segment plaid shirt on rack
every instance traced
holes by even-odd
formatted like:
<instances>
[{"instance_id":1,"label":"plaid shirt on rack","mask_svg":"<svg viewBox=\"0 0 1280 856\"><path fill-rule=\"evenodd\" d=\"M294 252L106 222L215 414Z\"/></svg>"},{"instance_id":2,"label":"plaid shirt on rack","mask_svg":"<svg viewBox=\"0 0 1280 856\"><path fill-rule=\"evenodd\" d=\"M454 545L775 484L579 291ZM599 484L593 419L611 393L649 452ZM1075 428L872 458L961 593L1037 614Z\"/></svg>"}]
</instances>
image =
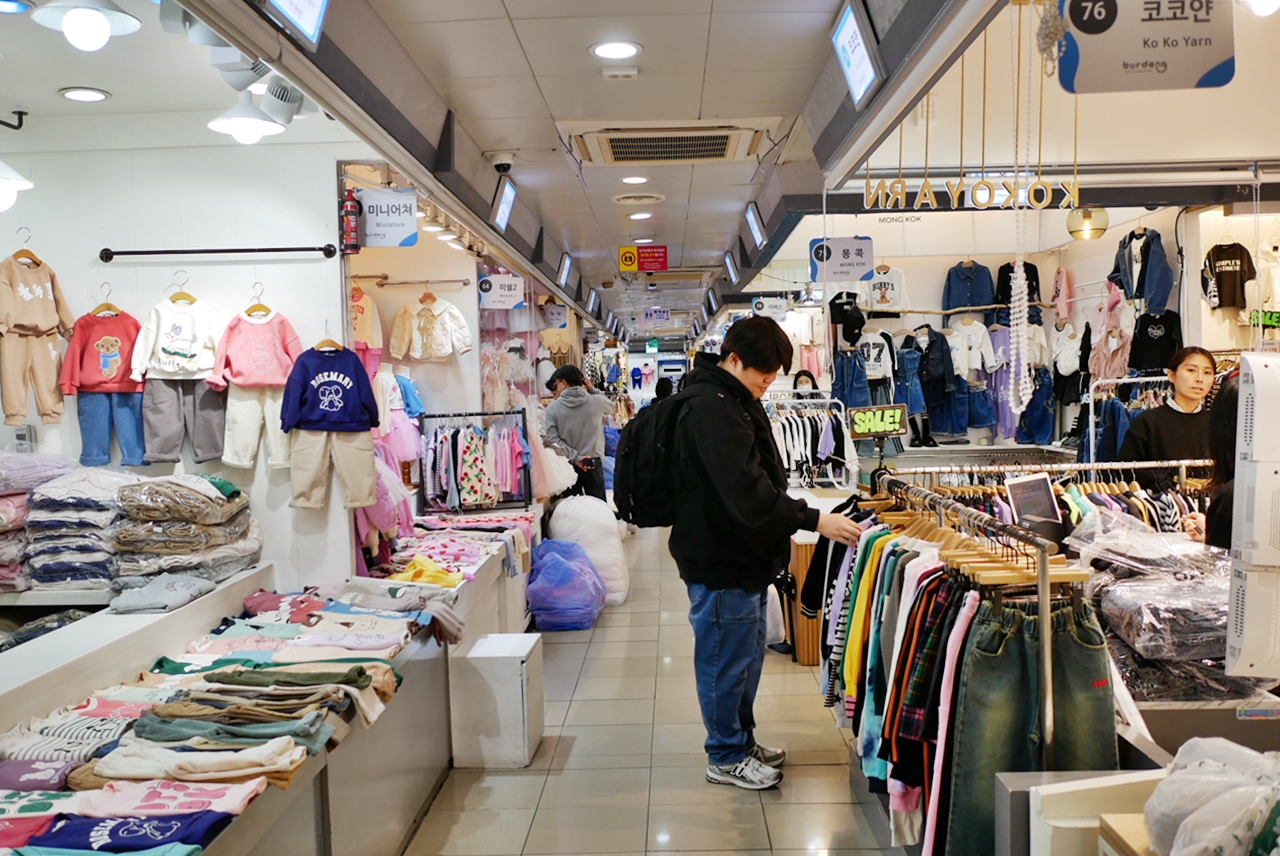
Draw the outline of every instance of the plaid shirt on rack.
<instances>
[{"instance_id":1,"label":"plaid shirt on rack","mask_svg":"<svg viewBox=\"0 0 1280 856\"><path fill-rule=\"evenodd\" d=\"M926 705L928 698L934 669L945 641L942 637L943 620L950 605L956 588L952 579L948 578L941 583L920 634L923 644L916 658L904 699L899 728L899 736L906 739L923 740L927 715Z\"/></svg>"}]
</instances>

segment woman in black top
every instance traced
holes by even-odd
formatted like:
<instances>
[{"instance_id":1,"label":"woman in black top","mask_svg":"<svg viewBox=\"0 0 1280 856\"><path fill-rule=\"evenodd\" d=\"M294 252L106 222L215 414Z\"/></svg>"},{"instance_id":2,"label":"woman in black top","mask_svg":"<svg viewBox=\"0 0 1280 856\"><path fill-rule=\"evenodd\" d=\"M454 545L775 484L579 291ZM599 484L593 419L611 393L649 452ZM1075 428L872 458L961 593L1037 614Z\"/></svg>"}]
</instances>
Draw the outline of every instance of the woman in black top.
<instances>
[{"instance_id":1,"label":"woman in black top","mask_svg":"<svg viewBox=\"0 0 1280 856\"><path fill-rule=\"evenodd\" d=\"M1209 437L1209 453L1214 462L1213 478L1209 486L1212 498L1205 524L1204 539L1209 546L1230 549L1231 545L1233 514L1233 496L1238 406L1238 373L1232 373L1222 383L1211 410Z\"/></svg>"},{"instance_id":2,"label":"woman in black top","mask_svg":"<svg viewBox=\"0 0 1280 856\"><path fill-rule=\"evenodd\" d=\"M1164 405L1142 412L1130 425L1118 454L1120 461L1144 461L1200 459L1208 457L1209 413L1204 407L1204 401L1213 387L1217 364L1211 354L1203 348L1191 346L1179 350L1168 363L1168 376L1175 389ZM1154 483L1152 471L1138 471L1138 480L1146 486Z\"/></svg>"},{"instance_id":3,"label":"woman in black top","mask_svg":"<svg viewBox=\"0 0 1280 856\"><path fill-rule=\"evenodd\" d=\"M796 397L813 398L820 398L823 394L817 390L817 381L814 375L810 371L802 369L796 373L793 383L793 389L796 393Z\"/></svg>"}]
</instances>

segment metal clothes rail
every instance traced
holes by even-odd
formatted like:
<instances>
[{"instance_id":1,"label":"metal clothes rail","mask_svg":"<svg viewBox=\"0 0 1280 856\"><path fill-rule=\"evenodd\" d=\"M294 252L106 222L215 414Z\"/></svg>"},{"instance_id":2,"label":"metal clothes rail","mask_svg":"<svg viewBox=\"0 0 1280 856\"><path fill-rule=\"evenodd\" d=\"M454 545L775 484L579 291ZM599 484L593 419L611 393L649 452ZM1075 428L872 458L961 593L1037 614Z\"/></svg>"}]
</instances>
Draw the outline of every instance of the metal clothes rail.
<instances>
[{"instance_id":1,"label":"metal clothes rail","mask_svg":"<svg viewBox=\"0 0 1280 856\"><path fill-rule=\"evenodd\" d=\"M974 465L958 464L900 468L892 469L891 474L896 477L923 475L931 476L947 474L974 475L991 475L1017 473L1063 473L1105 471L1130 471L1154 469L1179 469L1179 484L1186 486L1186 470L1190 467L1210 468L1214 462L1210 459L1187 459L1183 460L1171 460L1131 462L1034 464L990 465ZM929 478L929 486L936 486L936 479Z\"/></svg>"},{"instance_id":2,"label":"metal clothes rail","mask_svg":"<svg viewBox=\"0 0 1280 856\"><path fill-rule=\"evenodd\" d=\"M837 418L844 427L849 428L847 410L843 401L834 398L818 397L808 397L793 393L773 393L762 402L771 421L784 414L780 412L768 413L771 407L793 410L813 409L827 411ZM833 474L828 477L818 477L808 473L809 479L815 484L819 481L828 481L835 487L847 490L852 490L857 479L857 471L860 466L856 453L851 456L855 464L850 467L848 460L834 459L843 465L845 477L843 482L836 479ZM789 479L794 487L809 486L800 481L796 481L794 474L789 472ZM846 457L852 450L846 448Z\"/></svg>"},{"instance_id":3,"label":"metal clothes rail","mask_svg":"<svg viewBox=\"0 0 1280 856\"><path fill-rule=\"evenodd\" d=\"M523 408L507 411L476 411L435 414L425 414L419 418L419 428L423 438L427 437L426 423L430 421L465 421L474 426L469 420L491 417L497 418L518 416L520 421L520 430L526 443L531 443L528 431L527 411ZM522 471L522 500L500 501L495 505L485 508L464 508L459 511L481 511L496 508L507 509L521 507L527 509L532 505L533 499L530 466L523 466ZM429 476L424 459L420 461L421 475L418 492L419 514L425 514L433 510L427 507L426 481Z\"/></svg>"},{"instance_id":4,"label":"metal clothes rail","mask_svg":"<svg viewBox=\"0 0 1280 856\"><path fill-rule=\"evenodd\" d=\"M115 250L105 247L97 254L102 263L110 263L113 259L123 256L199 255L252 254L297 253L320 253L326 258L334 258L337 254L337 249L332 243L321 246L276 247L256 248L214 248L147 250Z\"/></svg>"},{"instance_id":5,"label":"metal clothes rail","mask_svg":"<svg viewBox=\"0 0 1280 856\"><path fill-rule=\"evenodd\" d=\"M895 477L890 472L883 472L879 479L879 489L908 505L937 512L940 525L944 515L952 515L965 527L979 534L1003 537L1032 547L1035 551L1039 624L1040 666L1039 684L1040 690L1042 765L1045 770L1053 770L1055 722L1054 718L1052 654L1052 599L1048 557L1058 549L1055 544L1022 527L1002 522L991 516Z\"/></svg>"},{"instance_id":6,"label":"metal clothes rail","mask_svg":"<svg viewBox=\"0 0 1280 856\"><path fill-rule=\"evenodd\" d=\"M1137 377L1113 379L1103 379L1095 380L1090 384L1088 406L1089 418L1088 439L1090 461L1096 460L1096 413L1095 404L1097 397L1097 390L1103 386L1123 384L1143 385L1160 383L1172 385L1167 376L1154 377Z\"/></svg>"}]
</instances>

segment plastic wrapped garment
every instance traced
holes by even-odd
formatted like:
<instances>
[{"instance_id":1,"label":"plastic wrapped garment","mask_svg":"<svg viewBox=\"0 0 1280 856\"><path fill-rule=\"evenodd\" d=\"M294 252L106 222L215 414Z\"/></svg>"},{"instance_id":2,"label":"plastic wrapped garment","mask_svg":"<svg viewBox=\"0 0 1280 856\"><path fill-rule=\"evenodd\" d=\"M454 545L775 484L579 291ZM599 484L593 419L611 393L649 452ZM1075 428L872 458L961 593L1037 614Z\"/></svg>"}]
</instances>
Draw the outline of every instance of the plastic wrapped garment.
<instances>
[{"instance_id":1,"label":"plastic wrapped garment","mask_svg":"<svg viewBox=\"0 0 1280 856\"><path fill-rule=\"evenodd\" d=\"M1230 588L1230 577L1215 574L1192 579L1180 580L1164 576L1139 577L1115 581L1101 589L1101 612L1103 623L1143 657L1156 660L1194 661L1207 659L1218 660L1225 658Z\"/></svg>"},{"instance_id":2,"label":"plastic wrapped garment","mask_svg":"<svg viewBox=\"0 0 1280 856\"><path fill-rule=\"evenodd\" d=\"M164 572L183 573L219 582L257 563L261 559L262 540L258 521L252 521L244 537L231 543L183 554L123 553L118 555L118 573L122 579L130 577L142 577Z\"/></svg>"},{"instance_id":3,"label":"plastic wrapped garment","mask_svg":"<svg viewBox=\"0 0 1280 856\"><path fill-rule=\"evenodd\" d=\"M119 551L167 554L187 553L224 545L240 540L248 530L251 522L249 509L245 508L224 524L208 525L180 521L152 522L125 520L120 522L114 536L115 544Z\"/></svg>"},{"instance_id":4,"label":"plastic wrapped garment","mask_svg":"<svg viewBox=\"0 0 1280 856\"><path fill-rule=\"evenodd\" d=\"M1280 682L1272 679L1229 676L1225 674L1225 660L1168 661L1147 659L1138 654L1116 635L1108 633L1108 646L1127 687L1136 701L1214 701L1252 698L1259 693L1274 689Z\"/></svg>"},{"instance_id":5,"label":"plastic wrapped garment","mask_svg":"<svg viewBox=\"0 0 1280 856\"><path fill-rule=\"evenodd\" d=\"M101 511L116 511L118 507L116 496L119 489L127 485L144 481L143 477L130 473L98 468L86 468L71 472L45 482L34 488L29 499L29 506L31 510L58 511L62 510Z\"/></svg>"},{"instance_id":6,"label":"plastic wrapped garment","mask_svg":"<svg viewBox=\"0 0 1280 856\"><path fill-rule=\"evenodd\" d=\"M1190 738L1180 749L1168 768L1169 776L1158 784L1144 807L1144 817L1152 850L1161 856L1243 856L1248 853L1255 833L1280 794L1276 789L1280 776L1280 757L1274 752L1260 753L1222 738Z\"/></svg>"},{"instance_id":7,"label":"plastic wrapped garment","mask_svg":"<svg viewBox=\"0 0 1280 856\"><path fill-rule=\"evenodd\" d=\"M120 506L127 516L134 520L147 521L180 521L209 525L225 523L249 504L248 494L241 492L230 498L225 497L205 480L195 476L174 476L148 480L141 483L121 487L117 495Z\"/></svg>"},{"instance_id":8,"label":"plastic wrapped garment","mask_svg":"<svg viewBox=\"0 0 1280 856\"><path fill-rule=\"evenodd\" d=\"M17 453L0 452L0 495L15 494L23 494L51 480L67 474L72 470L72 465L55 455L43 454Z\"/></svg>"},{"instance_id":9,"label":"plastic wrapped garment","mask_svg":"<svg viewBox=\"0 0 1280 856\"><path fill-rule=\"evenodd\" d=\"M617 606L626 601L629 591L629 570L618 530L617 519L608 504L595 497L582 495L565 498L557 503L551 517L550 530L552 538L576 543L584 550L607 590L606 605Z\"/></svg>"},{"instance_id":10,"label":"plastic wrapped garment","mask_svg":"<svg viewBox=\"0 0 1280 856\"><path fill-rule=\"evenodd\" d=\"M27 513L27 497L23 495L10 495L8 496L0 496L0 532L7 532L20 529L24 526Z\"/></svg>"},{"instance_id":11,"label":"plastic wrapped garment","mask_svg":"<svg viewBox=\"0 0 1280 856\"><path fill-rule=\"evenodd\" d=\"M4 651L89 616L89 613L79 610L71 609L37 619L20 626L7 641L0 645L0 651Z\"/></svg>"},{"instance_id":12,"label":"plastic wrapped garment","mask_svg":"<svg viewBox=\"0 0 1280 856\"><path fill-rule=\"evenodd\" d=\"M605 586L582 547L574 543L545 539L533 552L534 559L527 590L528 603L541 632L590 629L604 606L606 593Z\"/></svg>"},{"instance_id":13,"label":"plastic wrapped garment","mask_svg":"<svg viewBox=\"0 0 1280 856\"><path fill-rule=\"evenodd\" d=\"M1227 551L1205 546L1182 533L1159 533L1136 518L1110 509L1098 508L1084 519L1064 541L1080 552L1082 563L1088 565L1093 559L1143 572L1165 572L1181 579L1213 574L1230 575L1230 557Z\"/></svg>"}]
</instances>

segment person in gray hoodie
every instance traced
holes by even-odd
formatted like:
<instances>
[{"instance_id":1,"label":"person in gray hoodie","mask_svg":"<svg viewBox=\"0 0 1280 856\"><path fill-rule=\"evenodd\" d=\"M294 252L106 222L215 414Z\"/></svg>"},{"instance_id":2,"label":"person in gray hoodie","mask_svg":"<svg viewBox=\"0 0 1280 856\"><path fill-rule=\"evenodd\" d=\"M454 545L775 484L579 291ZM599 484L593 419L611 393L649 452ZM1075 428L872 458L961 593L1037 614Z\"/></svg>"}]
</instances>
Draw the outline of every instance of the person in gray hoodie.
<instances>
[{"instance_id":1,"label":"person in gray hoodie","mask_svg":"<svg viewBox=\"0 0 1280 856\"><path fill-rule=\"evenodd\" d=\"M569 365L557 369L545 385L557 397L546 409L544 440L548 446L564 454L573 465L578 474L577 483L562 496L585 494L606 501L602 456L605 448L603 421L613 410L613 404L607 397L595 390L578 367Z\"/></svg>"}]
</instances>

